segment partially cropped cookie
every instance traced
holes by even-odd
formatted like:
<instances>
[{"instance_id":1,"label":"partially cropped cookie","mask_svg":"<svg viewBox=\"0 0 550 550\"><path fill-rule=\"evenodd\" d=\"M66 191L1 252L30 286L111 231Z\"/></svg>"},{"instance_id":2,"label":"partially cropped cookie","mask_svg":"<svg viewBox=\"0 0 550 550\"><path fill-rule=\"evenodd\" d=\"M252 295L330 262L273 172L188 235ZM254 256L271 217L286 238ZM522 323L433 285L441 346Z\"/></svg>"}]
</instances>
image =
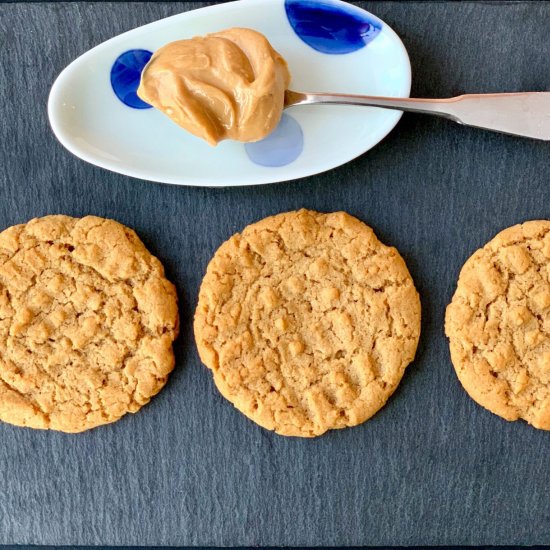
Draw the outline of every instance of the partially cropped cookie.
<instances>
[{"instance_id":1,"label":"partially cropped cookie","mask_svg":"<svg viewBox=\"0 0 550 550\"><path fill-rule=\"evenodd\" d=\"M446 313L446 333L450 341L451 357L458 377L468 394L483 407L508 420L524 419L536 428L550 430L550 221L531 221L504 230L467 260L461 271L456 291Z\"/></svg>"},{"instance_id":2,"label":"partially cropped cookie","mask_svg":"<svg viewBox=\"0 0 550 550\"><path fill-rule=\"evenodd\" d=\"M80 219L63 216L46 216L0 232L0 420L20 426L69 432L78 432L117 420L127 412L136 412L163 388L174 365L172 345L178 330L177 298L174 287L165 277L161 262L150 254L134 232L114 221L90 216Z\"/></svg>"},{"instance_id":3,"label":"partially cropped cookie","mask_svg":"<svg viewBox=\"0 0 550 550\"><path fill-rule=\"evenodd\" d=\"M219 391L243 413L261 426L287 436L313 437L332 429L357 425L371 417L384 405L399 383L407 366L414 358L420 331L420 307L419 298L404 261L395 249L382 244L367 225L343 212L327 214L302 210L269 217L247 227L224 243L211 260L201 287L195 318L195 336L201 359L211 371Z\"/></svg>"}]
</instances>

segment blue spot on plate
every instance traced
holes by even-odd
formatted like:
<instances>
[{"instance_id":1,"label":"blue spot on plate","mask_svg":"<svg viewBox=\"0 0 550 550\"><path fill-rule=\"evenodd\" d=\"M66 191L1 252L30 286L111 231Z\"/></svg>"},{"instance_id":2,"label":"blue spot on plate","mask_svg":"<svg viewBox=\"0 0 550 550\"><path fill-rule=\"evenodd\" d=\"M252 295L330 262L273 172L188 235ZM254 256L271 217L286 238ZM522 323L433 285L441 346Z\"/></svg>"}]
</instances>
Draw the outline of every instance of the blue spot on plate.
<instances>
[{"instance_id":1,"label":"blue spot on plate","mask_svg":"<svg viewBox=\"0 0 550 550\"><path fill-rule=\"evenodd\" d=\"M380 33L382 25L379 21L369 18L367 14L352 6L327 0L285 0L285 10L291 26L298 36L307 44L314 49L323 53L332 54L344 54L356 51L364 47Z\"/></svg>"},{"instance_id":2,"label":"blue spot on plate","mask_svg":"<svg viewBox=\"0 0 550 550\"><path fill-rule=\"evenodd\" d=\"M296 120L287 114L283 114L280 122L277 128L265 138L259 141L245 144L245 149L251 161L259 165L269 167L280 167L291 163L299 157L303 149L304 140L302 128Z\"/></svg>"},{"instance_id":3,"label":"blue spot on plate","mask_svg":"<svg viewBox=\"0 0 550 550\"><path fill-rule=\"evenodd\" d=\"M110 79L113 90L119 100L128 106L137 109L147 109L153 107L142 100L136 94L139 85L141 76L141 72L152 56L152 52L142 49L135 49L123 53L116 59L111 69Z\"/></svg>"}]
</instances>

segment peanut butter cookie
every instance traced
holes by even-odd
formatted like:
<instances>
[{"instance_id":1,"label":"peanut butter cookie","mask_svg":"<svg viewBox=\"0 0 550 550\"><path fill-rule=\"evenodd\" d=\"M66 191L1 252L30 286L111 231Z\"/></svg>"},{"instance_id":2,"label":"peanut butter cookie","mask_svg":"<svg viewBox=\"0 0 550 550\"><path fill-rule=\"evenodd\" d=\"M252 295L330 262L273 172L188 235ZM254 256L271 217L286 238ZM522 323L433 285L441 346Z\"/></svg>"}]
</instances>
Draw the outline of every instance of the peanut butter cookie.
<instances>
[{"instance_id":1,"label":"peanut butter cookie","mask_svg":"<svg viewBox=\"0 0 550 550\"><path fill-rule=\"evenodd\" d=\"M522 418L538 429L550 430L550 221L531 221L504 230L482 248L474 253L462 268L455 293L446 313L446 333L450 340L451 357L458 377L467 392L476 402L496 414L510 421Z\"/></svg>"},{"instance_id":2,"label":"peanut butter cookie","mask_svg":"<svg viewBox=\"0 0 550 550\"><path fill-rule=\"evenodd\" d=\"M63 216L48 216L6 229L0 235L0 420L17 425L70 432L78 432L115 421L128 412L135 412L163 387L174 364L172 345L178 330L177 298L173 285L165 279L162 264L149 253L134 232L114 221L90 216L80 219Z\"/></svg>"},{"instance_id":3,"label":"peanut butter cookie","mask_svg":"<svg viewBox=\"0 0 550 550\"><path fill-rule=\"evenodd\" d=\"M370 227L343 212L326 214L303 210L273 216L251 225L222 244L211 261L201 287L194 326L200 358L212 372L219 391L243 413L261 426L287 436L314 437L332 429L354 426L367 420L384 405L399 383L406 367L414 358L420 331L420 307L419 298L404 261L396 250L380 243Z\"/></svg>"}]
</instances>

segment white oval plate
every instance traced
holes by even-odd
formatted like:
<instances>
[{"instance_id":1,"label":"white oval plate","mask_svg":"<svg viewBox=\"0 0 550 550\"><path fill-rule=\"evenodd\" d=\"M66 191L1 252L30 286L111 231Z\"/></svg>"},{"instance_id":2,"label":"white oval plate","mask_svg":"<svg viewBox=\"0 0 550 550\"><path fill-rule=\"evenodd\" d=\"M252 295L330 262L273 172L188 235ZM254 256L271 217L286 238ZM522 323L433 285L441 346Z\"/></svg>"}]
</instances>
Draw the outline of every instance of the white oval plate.
<instances>
[{"instance_id":1,"label":"white oval plate","mask_svg":"<svg viewBox=\"0 0 550 550\"><path fill-rule=\"evenodd\" d=\"M333 106L298 106L285 111L294 133L287 144L287 136L262 143L255 156L268 154L267 164L283 164L279 166L263 166L253 161L242 143L225 141L214 148L184 131L155 109L134 109L119 100L111 84L111 70L116 59L125 52L136 49L154 51L166 43L236 26L253 28L264 34L287 61L292 74L291 89L298 91L320 91L406 97L410 94L411 74L409 58L400 39L390 27L368 12L339 0L242 0L199 9L174 16L129 31L105 42L87 52L64 69L52 87L48 104L50 123L57 138L72 153L86 161L115 172L142 179L173 184L204 186L228 186L261 184L296 179L322 172L347 162L373 147L391 131L401 116L401 112L365 107ZM333 36L326 35L325 25L333 26Z\"/></svg>"}]
</instances>

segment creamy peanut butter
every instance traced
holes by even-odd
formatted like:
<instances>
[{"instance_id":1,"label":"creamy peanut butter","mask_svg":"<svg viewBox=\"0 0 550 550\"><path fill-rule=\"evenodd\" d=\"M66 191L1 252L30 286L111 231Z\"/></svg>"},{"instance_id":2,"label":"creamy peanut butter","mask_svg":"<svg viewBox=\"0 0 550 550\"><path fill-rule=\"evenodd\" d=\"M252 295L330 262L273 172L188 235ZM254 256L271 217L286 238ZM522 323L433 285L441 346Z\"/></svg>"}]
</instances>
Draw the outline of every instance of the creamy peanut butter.
<instances>
[{"instance_id":1,"label":"creamy peanut butter","mask_svg":"<svg viewBox=\"0 0 550 550\"><path fill-rule=\"evenodd\" d=\"M139 97L163 112L184 129L214 145L224 139L232 139L244 142L258 141L274 130L280 120L284 104L284 93L290 81L290 75L286 62L272 47L263 35L253 30L244 28L233 28L221 32L170 43L156 51L142 73L141 82L137 92Z\"/></svg>"}]
</instances>

